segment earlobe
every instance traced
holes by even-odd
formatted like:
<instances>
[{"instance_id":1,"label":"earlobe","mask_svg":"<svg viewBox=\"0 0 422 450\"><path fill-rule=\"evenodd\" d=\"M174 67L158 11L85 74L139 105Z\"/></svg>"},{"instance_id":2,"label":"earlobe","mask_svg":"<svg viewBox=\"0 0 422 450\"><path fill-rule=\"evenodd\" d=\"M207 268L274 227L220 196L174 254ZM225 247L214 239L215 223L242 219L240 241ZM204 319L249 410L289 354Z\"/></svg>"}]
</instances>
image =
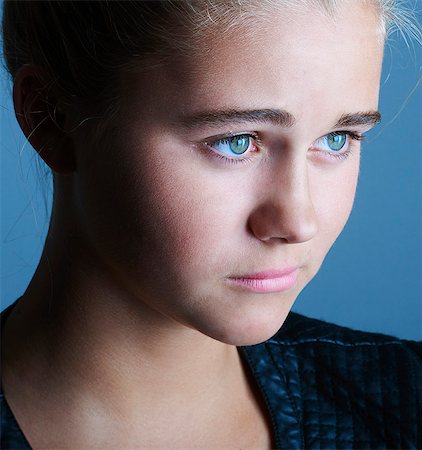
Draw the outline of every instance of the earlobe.
<instances>
[{"instance_id":1,"label":"earlobe","mask_svg":"<svg viewBox=\"0 0 422 450\"><path fill-rule=\"evenodd\" d=\"M54 172L62 174L70 174L76 170L76 160L72 138L66 130L66 113L59 111L57 99L53 94L44 75L44 71L40 67L29 65L24 65L18 71L14 80L13 97L16 117L22 130L30 143L44 161Z\"/></svg>"}]
</instances>

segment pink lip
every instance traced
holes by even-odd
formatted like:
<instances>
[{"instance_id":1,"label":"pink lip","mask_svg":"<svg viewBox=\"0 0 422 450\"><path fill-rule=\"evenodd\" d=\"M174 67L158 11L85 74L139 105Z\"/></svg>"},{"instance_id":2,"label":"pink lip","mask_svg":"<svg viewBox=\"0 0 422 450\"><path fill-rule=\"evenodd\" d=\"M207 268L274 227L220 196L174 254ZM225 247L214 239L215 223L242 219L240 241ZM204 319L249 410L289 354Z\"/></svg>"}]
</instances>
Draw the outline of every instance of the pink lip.
<instances>
[{"instance_id":1,"label":"pink lip","mask_svg":"<svg viewBox=\"0 0 422 450\"><path fill-rule=\"evenodd\" d=\"M253 292L263 293L272 292L281 292L290 289L296 282L298 274L298 270L296 267L293 267L282 270L272 270L260 272L253 274L244 275L240 277L234 277L228 278L229 283Z\"/></svg>"}]
</instances>

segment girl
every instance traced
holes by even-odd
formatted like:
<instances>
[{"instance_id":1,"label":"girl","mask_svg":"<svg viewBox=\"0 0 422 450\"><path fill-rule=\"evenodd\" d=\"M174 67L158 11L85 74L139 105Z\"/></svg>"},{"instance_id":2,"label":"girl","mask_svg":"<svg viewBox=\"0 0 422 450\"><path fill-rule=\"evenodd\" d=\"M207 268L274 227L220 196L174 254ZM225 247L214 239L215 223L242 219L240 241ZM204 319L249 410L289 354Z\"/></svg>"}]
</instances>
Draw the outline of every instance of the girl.
<instances>
[{"instance_id":1,"label":"girl","mask_svg":"<svg viewBox=\"0 0 422 450\"><path fill-rule=\"evenodd\" d=\"M134 449L141 448L414 448L422 445L421 415L422 345L376 334L360 333L288 313L298 294L317 272L325 256L347 221L354 200L359 164L359 140L381 119L377 108L383 46L387 28L397 18L391 1L200 0L147 2L5 2L3 30L6 60L14 81L14 100L17 119L32 145L54 173L54 202L50 227L41 261L25 294L3 314L2 448Z\"/></svg>"}]
</instances>

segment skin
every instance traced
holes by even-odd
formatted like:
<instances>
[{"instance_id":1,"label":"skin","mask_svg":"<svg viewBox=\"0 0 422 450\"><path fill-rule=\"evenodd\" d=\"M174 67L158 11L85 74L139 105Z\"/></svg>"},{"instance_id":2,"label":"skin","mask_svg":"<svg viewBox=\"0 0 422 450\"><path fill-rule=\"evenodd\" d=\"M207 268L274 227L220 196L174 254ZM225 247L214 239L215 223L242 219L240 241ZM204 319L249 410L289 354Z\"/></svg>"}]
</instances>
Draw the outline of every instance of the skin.
<instances>
[{"instance_id":1,"label":"skin","mask_svg":"<svg viewBox=\"0 0 422 450\"><path fill-rule=\"evenodd\" d=\"M359 168L359 142L353 142L350 155L340 161L315 148L317 140L332 131L345 130L333 126L343 115L377 110L382 50L376 14L367 3L345 2L331 19L319 10L275 11L271 21L259 24L259 40L248 30L239 29L219 40L218 34L198 41L195 53L154 69L121 74L121 110L100 142L92 142L83 126L61 137L47 120L30 140L56 172L53 217L43 257L28 290L11 315L4 331L4 389L11 407L30 443L36 448L220 447L269 448L271 444L270 425L260 398L242 364L235 346L255 344L269 338L281 327L297 295L314 276L346 222L352 208ZM295 116L295 125L288 127L268 123L230 122L216 126L194 126L188 118L208 111L282 109ZM232 286L226 278L271 269L282 269L292 266L298 267L298 280L290 290L276 293L254 293ZM230 132L259 134L260 144L246 164L230 165L215 157L207 143ZM15 104L22 128L29 135L33 126L24 113L38 106L31 93L36 89L36 71L26 68L15 79ZM63 128L72 129L76 120L68 110L63 112ZM346 127L354 133L364 133L371 125Z\"/></svg>"}]
</instances>

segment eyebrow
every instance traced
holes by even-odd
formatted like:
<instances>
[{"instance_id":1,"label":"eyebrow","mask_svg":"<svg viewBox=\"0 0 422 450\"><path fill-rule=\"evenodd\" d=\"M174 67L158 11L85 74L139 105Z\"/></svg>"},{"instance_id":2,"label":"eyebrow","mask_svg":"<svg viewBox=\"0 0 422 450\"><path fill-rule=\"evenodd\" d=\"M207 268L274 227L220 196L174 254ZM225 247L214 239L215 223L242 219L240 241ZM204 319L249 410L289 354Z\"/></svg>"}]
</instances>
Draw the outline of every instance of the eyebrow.
<instances>
[{"instance_id":1,"label":"eyebrow","mask_svg":"<svg viewBox=\"0 0 422 450\"><path fill-rule=\"evenodd\" d=\"M240 110L231 109L227 110L200 113L192 116L183 118L181 123L188 128L193 128L203 126L217 127L220 126L227 125L227 123L243 123L247 122L256 123L266 123L287 128L292 127L295 123L295 119L293 115L285 110L275 109L249 110Z\"/></svg>"},{"instance_id":2,"label":"eyebrow","mask_svg":"<svg viewBox=\"0 0 422 450\"><path fill-rule=\"evenodd\" d=\"M381 121L381 114L377 111L369 111L365 112L361 112L350 114L343 114L333 128L356 126L361 125L375 125Z\"/></svg>"},{"instance_id":3,"label":"eyebrow","mask_svg":"<svg viewBox=\"0 0 422 450\"><path fill-rule=\"evenodd\" d=\"M187 128L194 128L203 126L216 127L237 123L243 123L247 122L254 123L265 123L286 128L290 128L294 126L296 122L295 118L292 114L285 110L280 109L242 110L231 109L227 110L205 112L182 118L182 125ZM347 114L343 114L334 126L334 128L363 125L374 125L381 121L381 114L377 111L360 112Z\"/></svg>"}]
</instances>

